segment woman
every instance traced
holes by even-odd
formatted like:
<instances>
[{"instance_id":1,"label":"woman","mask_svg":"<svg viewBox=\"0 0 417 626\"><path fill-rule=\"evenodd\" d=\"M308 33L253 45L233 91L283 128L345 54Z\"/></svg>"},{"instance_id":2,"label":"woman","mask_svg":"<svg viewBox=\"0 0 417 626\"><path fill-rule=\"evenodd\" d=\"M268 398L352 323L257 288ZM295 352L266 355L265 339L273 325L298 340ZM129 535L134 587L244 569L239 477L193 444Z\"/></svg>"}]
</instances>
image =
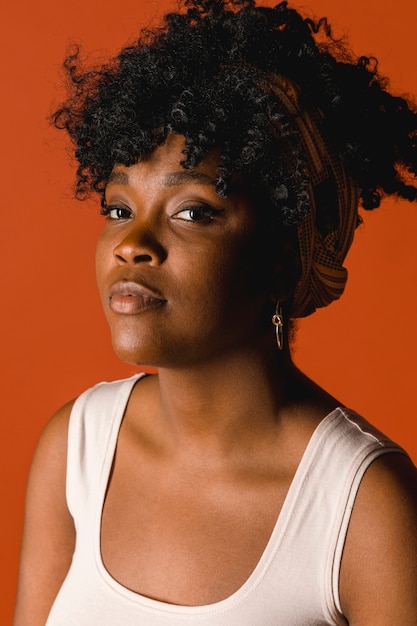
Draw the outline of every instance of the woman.
<instances>
[{"instance_id":1,"label":"woman","mask_svg":"<svg viewBox=\"0 0 417 626\"><path fill-rule=\"evenodd\" d=\"M158 367L158 374L98 385L64 407L53 418L40 439L30 477L15 625L213 624L284 625L319 624L384 625L417 623L416 471L405 452L297 370L290 356L292 321L341 296L347 278L343 263L359 221L358 207L375 208L385 193L415 200L417 116L409 103L390 95L368 59L353 60L332 40L325 20L315 24L282 3L273 9L256 7L253 2L188 1L184 11L166 16L162 29L143 33L138 43L124 49L116 60L96 70L81 70L77 52L66 60L72 89L68 100L55 115L55 125L68 131L76 146L78 195L94 190L101 195L105 226L97 246L97 279L116 354L129 363Z\"/></svg>"}]
</instances>

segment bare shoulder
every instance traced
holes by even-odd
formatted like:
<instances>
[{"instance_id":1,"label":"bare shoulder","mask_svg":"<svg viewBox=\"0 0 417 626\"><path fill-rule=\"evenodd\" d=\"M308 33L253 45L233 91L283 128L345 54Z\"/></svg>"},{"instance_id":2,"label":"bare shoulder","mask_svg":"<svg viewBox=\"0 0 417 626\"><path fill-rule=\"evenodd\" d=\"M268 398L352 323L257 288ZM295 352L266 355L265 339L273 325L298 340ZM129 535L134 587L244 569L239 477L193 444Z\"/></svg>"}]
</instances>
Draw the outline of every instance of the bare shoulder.
<instances>
[{"instance_id":1,"label":"bare shoulder","mask_svg":"<svg viewBox=\"0 0 417 626\"><path fill-rule=\"evenodd\" d=\"M56 412L46 425L41 434L33 458L28 481L27 504L31 504L31 497L43 494L51 500L54 495L61 501L63 495L65 499L66 468L67 456L68 429L69 421L74 401L73 399Z\"/></svg>"},{"instance_id":2,"label":"bare shoulder","mask_svg":"<svg viewBox=\"0 0 417 626\"><path fill-rule=\"evenodd\" d=\"M342 560L340 584L340 592L342 607L352 626L386 626L394 624L417 626L417 471L409 458L400 453L391 453L382 456L372 463L363 478L353 509Z\"/></svg>"},{"instance_id":3,"label":"bare shoulder","mask_svg":"<svg viewBox=\"0 0 417 626\"><path fill-rule=\"evenodd\" d=\"M46 460L53 460L62 466L62 461L67 459L62 459L61 451L65 450L65 457L66 453L68 432L68 428L71 412L75 399L67 403L57 411L47 423L42 432L37 445L33 460L32 471L38 462L42 464Z\"/></svg>"},{"instance_id":4,"label":"bare shoulder","mask_svg":"<svg viewBox=\"0 0 417 626\"><path fill-rule=\"evenodd\" d=\"M25 516L14 626L30 626L44 625L51 606L68 570L73 552L75 540L75 532L72 518L66 505L66 473L68 426L73 401L60 409L48 423L41 434L33 459L28 482L25 511Z\"/></svg>"}]
</instances>

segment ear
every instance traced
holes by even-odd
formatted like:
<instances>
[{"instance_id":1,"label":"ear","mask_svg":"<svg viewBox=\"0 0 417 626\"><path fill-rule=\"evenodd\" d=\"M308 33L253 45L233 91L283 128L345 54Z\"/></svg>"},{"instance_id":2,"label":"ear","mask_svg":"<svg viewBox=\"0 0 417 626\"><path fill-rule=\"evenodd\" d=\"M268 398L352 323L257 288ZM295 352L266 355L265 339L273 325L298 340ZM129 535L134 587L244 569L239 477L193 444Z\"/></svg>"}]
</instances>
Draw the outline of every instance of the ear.
<instances>
[{"instance_id":1,"label":"ear","mask_svg":"<svg viewBox=\"0 0 417 626\"><path fill-rule=\"evenodd\" d=\"M280 246L275 259L272 275L270 294L271 301L275 302L278 298L282 304L291 299L301 274L301 266L297 233L295 230L287 231L287 237L280 242Z\"/></svg>"},{"instance_id":2,"label":"ear","mask_svg":"<svg viewBox=\"0 0 417 626\"><path fill-rule=\"evenodd\" d=\"M276 264L273 275L272 280L269 296L270 301L276 303L277 299L282 303L289 299L291 296L292 290L287 279L287 276L282 262Z\"/></svg>"}]
</instances>

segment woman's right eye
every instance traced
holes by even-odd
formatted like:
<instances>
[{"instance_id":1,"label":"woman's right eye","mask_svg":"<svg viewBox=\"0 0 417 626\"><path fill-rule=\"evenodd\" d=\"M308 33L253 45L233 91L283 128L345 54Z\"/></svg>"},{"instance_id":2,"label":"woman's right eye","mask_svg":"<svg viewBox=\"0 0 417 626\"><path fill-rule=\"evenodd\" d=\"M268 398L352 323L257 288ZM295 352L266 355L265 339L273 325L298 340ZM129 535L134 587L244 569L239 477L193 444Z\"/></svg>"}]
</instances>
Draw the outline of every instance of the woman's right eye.
<instances>
[{"instance_id":1,"label":"woman's right eye","mask_svg":"<svg viewBox=\"0 0 417 626\"><path fill-rule=\"evenodd\" d=\"M108 219L111 220L123 220L130 219L131 215L131 210L126 207L113 205L104 205L101 210L100 213Z\"/></svg>"}]
</instances>

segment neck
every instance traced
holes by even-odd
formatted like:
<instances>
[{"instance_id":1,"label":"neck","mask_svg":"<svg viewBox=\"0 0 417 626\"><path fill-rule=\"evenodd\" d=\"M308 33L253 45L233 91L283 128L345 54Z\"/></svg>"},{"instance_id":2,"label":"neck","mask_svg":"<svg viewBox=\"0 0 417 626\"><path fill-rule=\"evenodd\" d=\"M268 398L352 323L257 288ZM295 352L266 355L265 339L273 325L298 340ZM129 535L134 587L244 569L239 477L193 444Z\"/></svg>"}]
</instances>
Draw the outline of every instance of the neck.
<instances>
[{"instance_id":1,"label":"neck","mask_svg":"<svg viewBox=\"0 0 417 626\"><path fill-rule=\"evenodd\" d=\"M279 352L274 345L272 349L264 350L247 348L236 353L231 353L214 363L193 364L191 368L168 369L160 368L159 373L159 384L160 404L166 425L180 440L212 442L222 442L223 446L236 442L243 436L253 436L255 429L264 432L271 428L275 428L283 412L294 402L294 398L298 395L296 389L301 386L301 375L292 363L289 352Z\"/></svg>"}]
</instances>

